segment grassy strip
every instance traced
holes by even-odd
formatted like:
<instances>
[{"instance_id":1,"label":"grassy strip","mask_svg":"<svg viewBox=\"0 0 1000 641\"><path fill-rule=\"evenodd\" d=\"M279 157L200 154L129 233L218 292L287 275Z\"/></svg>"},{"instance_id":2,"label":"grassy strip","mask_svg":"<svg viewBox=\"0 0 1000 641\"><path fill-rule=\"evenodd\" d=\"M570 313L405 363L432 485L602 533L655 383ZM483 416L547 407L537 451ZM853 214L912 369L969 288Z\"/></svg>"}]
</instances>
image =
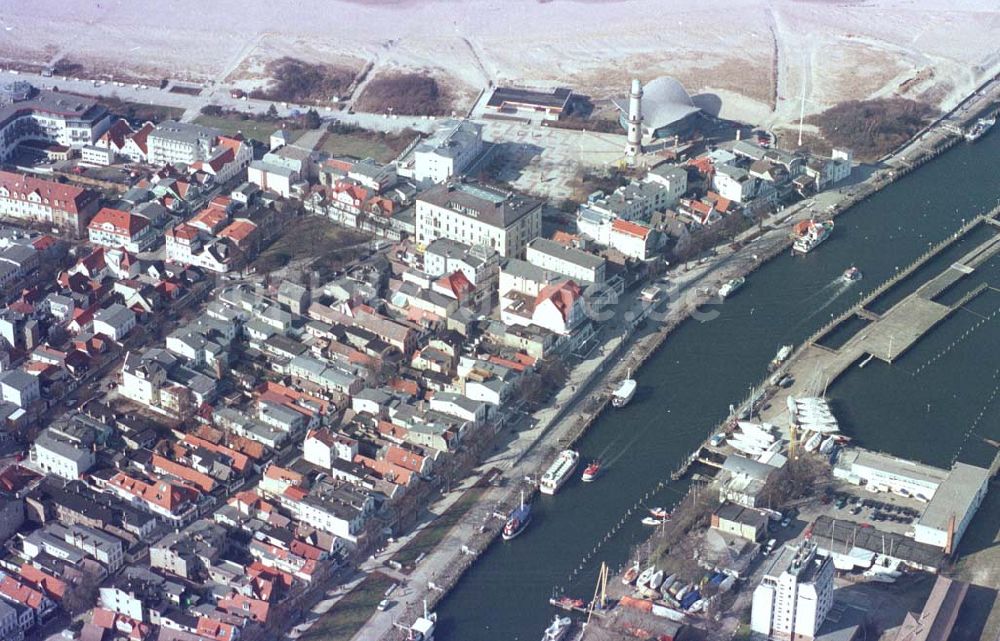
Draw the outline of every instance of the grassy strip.
<instances>
[{"instance_id":1,"label":"grassy strip","mask_svg":"<svg viewBox=\"0 0 1000 641\"><path fill-rule=\"evenodd\" d=\"M396 581L381 572L372 572L322 616L299 638L303 641L349 641L367 622L375 612L378 604L384 597L385 591Z\"/></svg>"},{"instance_id":2,"label":"grassy strip","mask_svg":"<svg viewBox=\"0 0 1000 641\"><path fill-rule=\"evenodd\" d=\"M422 529L402 548L397 552L393 559L404 566L410 565L422 554L427 554L437 546L457 522L462 519L481 497L487 488L474 488L470 489L442 514Z\"/></svg>"},{"instance_id":3,"label":"grassy strip","mask_svg":"<svg viewBox=\"0 0 1000 641\"><path fill-rule=\"evenodd\" d=\"M259 255L253 264L259 272L268 272L286 265L291 259L310 258L322 261L330 261L339 257L347 260L349 256L344 255L343 249L362 242L367 238L367 234L342 227L320 216L301 216L287 221L281 234L272 245Z\"/></svg>"},{"instance_id":4,"label":"grassy strip","mask_svg":"<svg viewBox=\"0 0 1000 641\"><path fill-rule=\"evenodd\" d=\"M233 135L240 131L245 138L250 138L264 143L268 142L271 134L281 127L281 123L272 121L260 121L252 119L242 119L237 116L214 116L201 114L195 118L195 122L204 126L216 128L228 135ZM290 131L293 140L301 134L301 130L286 122L286 130Z\"/></svg>"}]
</instances>

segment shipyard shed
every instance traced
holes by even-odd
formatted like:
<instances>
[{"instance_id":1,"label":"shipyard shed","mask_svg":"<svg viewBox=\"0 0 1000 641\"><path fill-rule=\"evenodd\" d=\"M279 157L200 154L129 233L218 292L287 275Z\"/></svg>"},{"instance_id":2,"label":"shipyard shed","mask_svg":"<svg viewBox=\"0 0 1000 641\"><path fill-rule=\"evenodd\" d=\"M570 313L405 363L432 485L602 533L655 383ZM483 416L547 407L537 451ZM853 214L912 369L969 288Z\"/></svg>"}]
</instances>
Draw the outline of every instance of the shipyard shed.
<instances>
[{"instance_id":1,"label":"shipyard shed","mask_svg":"<svg viewBox=\"0 0 1000 641\"><path fill-rule=\"evenodd\" d=\"M955 550L961 538L982 502L988 490L989 470L959 462L952 469L945 480L939 485L927 507L915 526L915 541L941 547L948 555Z\"/></svg>"},{"instance_id":2,"label":"shipyard shed","mask_svg":"<svg viewBox=\"0 0 1000 641\"><path fill-rule=\"evenodd\" d=\"M941 548L916 541L900 534L884 531L874 527L864 527L851 521L836 520L826 515L821 515L813 523L811 527L813 538L821 549L844 554L862 551L870 553L872 559L876 553L892 558L898 559L910 567L934 573L944 567L948 560Z\"/></svg>"}]
</instances>

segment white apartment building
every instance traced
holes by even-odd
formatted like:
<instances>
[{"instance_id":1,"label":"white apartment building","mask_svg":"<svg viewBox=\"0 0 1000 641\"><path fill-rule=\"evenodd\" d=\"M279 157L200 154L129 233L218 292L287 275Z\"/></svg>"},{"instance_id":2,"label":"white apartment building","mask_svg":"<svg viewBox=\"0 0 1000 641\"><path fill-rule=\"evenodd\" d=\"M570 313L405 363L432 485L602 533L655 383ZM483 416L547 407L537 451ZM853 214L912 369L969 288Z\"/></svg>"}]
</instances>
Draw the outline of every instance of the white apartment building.
<instances>
[{"instance_id":1,"label":"white apartment building","mask_svg":"<svg viewBox=\"0 0 1000 641\"><path fill-rule=\"evenodd\" d=\"M751 631L767 639L807 641L815 638L833 603L833 584L834 570L832 559L827 556L818 556L816 543L805 541L797 547L786 546L773 556L760 583L753 593L751 620Z\"/></svg>"},{"instance_id":2,"label":"white apartment building","mask_svg":"<svg viewBox=\"0 0 1000 641\"><path fill-rule=\"evenodd\" d=\"M438 238L447 238L469 245L484 245L508 257L523 257L528 242L541 235L542 202L528 197L473 183L452 182L433 187L419 196L416 202L415 224L418 243L426 246Z\"/></svg>"},{"instance_id":3,"label":"white apartment building","mask_svg":"<svg viewBox=\"0 0 1000 641\"><path fill-rule=\"evenodd\" d=\"M147 162L154 165L173 164L182 164L189 165L209 158L220 132L215 129L189 123L182 123L174 121L164 121L147 135Z\"/></svg>"},{"instance_id":4,"label":"white apartment building","mask_svg":"<svg viewBox=\"0 0 1000 641\"><path fill-rule=\"evenodd\" d=\"M98 192L71 185L0 170L0 216L48 224L71 231L76 236L80 236L86 228L88 223L101 206Z\"/></svg>"},{"instance_id":5,"label":"white apartment building","mask_svg":"<svg viewBox=\"0 0 1000 641\"><path fill-rule=\"evenodd\" d=\"M7 161L20 143L27 141L38 141L76 148L91 145L111 126L111 117L107 109L88 99L78 96L47 91L39 91L25 81L0 82L0 162Z\"/></svg>"},{"instance_id":6,"label":"white apartment building","mask_svg":"<svg viewBox=\"0 0 1000 641\"><path fill-rule=\"evenodd\" d=\"M600 283L605 280L606 260L602 257L543 238L535 238L528 244L526 254L527 262L546 270L552 271L581 283Z\"/></svg>"},{"instance_id":7,"label":"white apartment building","mask_svg":"<svg viewBox=\"0 0 1000 641\"><path fill-rule=\"evenodd\" d=\"M462 173L483 149L482 136L482 125L466 120L452 120L447 122L431 136L416 147L414 154L414 164L413 177L417 182L426 181L437 183L443 183Z\"/></svg>"},{"instance_id":8,"label":"white apartment building","mask_svg":"<svg viewBox=\"0 0 1000 641\"><path fill-rule=\"evenodd\" d=\"M75 480L94 466L96 462L96 455L91 445L76 441L59 432L50 428L41 432L34 442L30 454L30 460L40 469L46 473L56 475L69 480Z\"/></svg>"}]
</instances>

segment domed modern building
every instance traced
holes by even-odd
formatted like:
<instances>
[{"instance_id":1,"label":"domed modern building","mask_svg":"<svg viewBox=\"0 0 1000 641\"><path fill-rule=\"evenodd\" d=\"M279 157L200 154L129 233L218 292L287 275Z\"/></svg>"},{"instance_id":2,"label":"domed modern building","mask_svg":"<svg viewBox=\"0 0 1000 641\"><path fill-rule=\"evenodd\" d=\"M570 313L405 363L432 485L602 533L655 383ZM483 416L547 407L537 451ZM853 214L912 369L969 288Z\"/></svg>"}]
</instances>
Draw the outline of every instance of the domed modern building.
<instances>
[{"instance_id":1,"label":"domed modern building","mask_svg":"<svg viewBox=\"0 0 1000 641\"><path fill-rule=\"evenodd\" d=\"M701 110L694 104L690 95L678 81L668 76L661 76L641 87L641 130L644 138L653 139L668 137L682 132L691 127ZM620 113L619 119L623 128L628 129L630 96L611 100Z\"/></svg>"}]
</instances>

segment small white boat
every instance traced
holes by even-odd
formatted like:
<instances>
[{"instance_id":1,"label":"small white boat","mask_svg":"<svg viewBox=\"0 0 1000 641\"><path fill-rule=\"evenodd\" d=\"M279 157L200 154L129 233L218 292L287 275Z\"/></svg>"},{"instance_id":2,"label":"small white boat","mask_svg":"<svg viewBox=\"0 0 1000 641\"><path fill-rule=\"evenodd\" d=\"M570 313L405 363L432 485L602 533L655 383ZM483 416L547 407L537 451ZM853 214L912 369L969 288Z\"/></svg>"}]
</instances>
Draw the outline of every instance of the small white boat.
<instances>
[{"instance_id":1,"label":"small white boat","mask_svg":"<svg viewBox=\"0 0 1000 641\"><path fill-rule=\"evenodd\" d=\"M650 517L644 517L641 522L643 525L650 526L657 526L662 525L665 521L665 519L658 519L654 517L648 516Z\"/></svg>"},{"instance_id":2,"label":"small white boat","mask_svg":"<svg viewBox=\"0 0 1000 641\"><path fill-rule=\"evenodd\" d=\"M626 570L621 579L624 585L630 585L634 583L638 577L639 573L639 568L638 564L634 564Z\"/></svg>"},{"instance_id":3,"label":"small white boat","mask_svg":"<svg viewBox=\"0 0 1000 641\"><path fill-rule=\"evenodd\" d=\"M572 625L572 619L569 617L560 617L557 615L551 625L545 631L541 641L561 641L566 635Z\"/></svg>"},{"instance_id":4,"label":"small white boat","mask_svg":"<svg viewBox=\"0 0 1000 641\"><path fill-rule=\"evenodd\" d=\"M635 585L639 588L647 587L652 576L656 571L655 566L650 566L641 573L638 578Z\"/></svg>"},{"instance_id":5,"label":"small white boat","mask_svg":"<svg viewBox=\"0 0 1000 641\"><path fill-rule=\"evenodd\" d=\"M822 433L817 432L806 441L804 445L804 449L808 452L813 452L817 450L821 443L823 438Z\"/></svg>"},{"instance_id":6,"label":"small white boat","mask_svg":"<svg viewBox=\"0 0 1000 641\"><path fill-rule=\"evenodd\" d=\"M721 286L718 292L719 296L724 299L734 293L744 285L747 280L743 277L738 277L728 281Z\"/></svg>"},{"instance_id":7,"label":"small white boat","mask_svg":"<svg viewBox=\"0 0 1000 641\"><path fill-rule=\"evenodd\" d=\"M660 520L664 519L669 518L669 512L665 508L661 507L654 507L649 509L650 516Z\"/></svg>"},{"instance_id":8,"label":"small white boat","mask_svg":"<svg viewBox=\"0 0 1000 641\"><path fill-rule=\"evenodd\" d=\"M612 405L617 408L623 407L629 403L634 396L637 389L637 382L631 378L625 378L615 390L612 397Z\"/></svg>"},{"instance_id":9,"label":"small white boat","mask_svg":"<svg viewBox=\"0 0 1000 641\"><path fill-rule=\"evenodd\" d=\"M650 577L649 588L652 589L659 589L665 577L665 574L663 570L658 570Z\"/></svg>"},{"instance_id":10,"label":"small white boat","mask_svg":"<svg viewBox=\"0 0 1000 641\"><path fill-rule=\"evenodd\" d=\"M770 363L769 367L771 371L774 371L784 363L792 353L793 349L793 345L784 345L779 348L777 353Z\"/></svg>"},{"instance_id":11,"label":"small white boat","mask_svg":"<svg viewBox=\"0 0 1000 641\"><path fill-rule=\"evenodd\" d=\"M819 452L824 455L828 454L832 452L837 443L835 437L831 436L823 440L819 448Z\"/></svg>"},{"instance_id":12,"label":"small white boat","mask_svg":"<svg viewBox=\"0 0 1000 641\"><path fill-rule=\"evenodd\" d=\"M672 585L676 582L677 578L677 574L672 574L665 578L659 588L661 592L666 593Z\"/></svg>"},{"instance_id":13,"label":"small white boat","mask_svg":"<svg viewBox=\"0 0 1000 641\"><path fill-rule=\"evenodd\" d=\"M678 602L682 601L685 596L689 593L692 588L692 584L687 584L680 589L675 596L675 598Z\"/></svg>"},{"instance_id":14,"label":"small white boat","mask_svg":"<svg viewBox=\"0 0 1000 641\"><path fill-rule=\"evenodd\" d=\"M841 277L842 282L849 283L859 281L864 277L862 273L856 266L852 266L845 270Z\"/></svg>"}]
</instances>

